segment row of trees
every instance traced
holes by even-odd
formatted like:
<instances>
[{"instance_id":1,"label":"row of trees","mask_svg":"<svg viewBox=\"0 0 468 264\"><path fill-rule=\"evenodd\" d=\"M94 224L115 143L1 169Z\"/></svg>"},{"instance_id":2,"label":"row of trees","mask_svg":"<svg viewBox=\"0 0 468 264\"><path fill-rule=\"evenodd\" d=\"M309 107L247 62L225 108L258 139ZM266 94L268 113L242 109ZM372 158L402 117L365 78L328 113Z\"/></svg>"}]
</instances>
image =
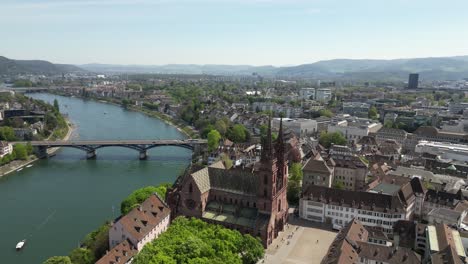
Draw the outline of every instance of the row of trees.
<instances>
[{"instance_id":1,"label":"row of trees","mask_svg":"<svg viewBox=\"0 0 468 264\"><path fill-rule=\"evenodd\" d=\"M146 245L143 249L134 259L132 263L137 264L150 264L163 263L167 264L188 263L236 263L253 264L263 257L264 250L259 238L255 238L249 235L243 235L238 231L225 228L219 225L210 224L198 219L192 218L179 217L174 220L168 230L157 239Z\"/></svg>"}]
</instances>

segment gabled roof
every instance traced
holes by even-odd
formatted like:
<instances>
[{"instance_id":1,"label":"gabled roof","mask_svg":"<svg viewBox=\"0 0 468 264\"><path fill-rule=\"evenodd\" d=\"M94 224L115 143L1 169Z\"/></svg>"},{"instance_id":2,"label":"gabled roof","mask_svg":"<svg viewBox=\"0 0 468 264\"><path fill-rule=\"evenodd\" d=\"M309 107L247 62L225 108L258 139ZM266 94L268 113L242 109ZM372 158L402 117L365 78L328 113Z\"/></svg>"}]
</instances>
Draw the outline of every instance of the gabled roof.
<instances>
[{"instance_id":1,"label":"gabled roof","mask_svg":"<svg viewBox=\"0 0 468 264\"><path fill-rule=\"evenodd\" d=\"M303 171L313 172L332 173L332 169L328 167L325 161L323 160L316 160L312 158L310 159L309 159L303 169Z\"/></svg>"},{"instance_id":2,"label":"gabled roof","mask_svg":"<svg viewBox=\"0 0 468 264\"><path fill-rule=\"evenodd\" d=\"M153 194L147 199L138 207L133 209L128 213L120 218L118 221L123 227L134 239L139 240L143 238L161 222L165 218L170 215L170 210L166 203L156 194Z\"/></svg>"},{"instance_id":3,"label":"gabled roof","mask_svg":"<svg viewBox=\"0 0 468 264\"><path fill-rule=\"evenodd\" d=\"M378 262L382 262L392 264L408 264L421 263L420 255L410 249L402 247L397 248L374 244L362 242L357 242L360 248L359 255L360 258L365 258L369 260L373 260Z\"/></svg>"},{"instance_id":4,"label":"gabled roof","mask_svg":"<svg viewBox=\"0 0 468 264\"><path fill-rule=\"evenodd\" d=\"M130 241L126 240L123 241L113 248L97 261L96 264L111 264L126 263L131 259L138 253L137 249L133 246L132 245Z\"/></svg>"},{"instance_id":5,"label":"gabled roof","mask_svg":"<svg viewBox=\"0 0 468 264\"><path fill-rule=\"evenodd\" d=\"M246 168L237 168L225 169L221 162L217 162L208 167L206 167L192 173L191 176L201 193L205 193L211 189L221 190L229 192L247 195L251 195L255 196L257 194L258 178L252 171L252 169Z\"/></svg>"}]
</instances>

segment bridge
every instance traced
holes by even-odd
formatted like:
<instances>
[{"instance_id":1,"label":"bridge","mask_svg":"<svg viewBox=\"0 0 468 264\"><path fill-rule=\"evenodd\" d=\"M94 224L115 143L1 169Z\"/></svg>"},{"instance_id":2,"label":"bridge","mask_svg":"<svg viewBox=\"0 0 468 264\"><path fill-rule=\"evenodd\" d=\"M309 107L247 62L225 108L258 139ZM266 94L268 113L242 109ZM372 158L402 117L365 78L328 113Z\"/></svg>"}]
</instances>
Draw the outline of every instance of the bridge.
<instances>
[{"instance_id":1,"label":"bridge","mask_svg":"<svg viewBox=\"0 0 468 264\"><path fill-rule=\"evenodd\" d=\"M199 155L207 144L207 140L193 139L186 139L184 140L101 140L79 141L71 140L73 141L30 141L29 143L35 148L37 156L41 158L45 158L48 157L47 149L59 147L67 147L79 149L85 151L88 159L95 158L96 156L96 150L105 147L123 147L133 149L139 152L139 158L143 160L147 158L147 151L153 148L167 146L174 146L192 150L195 155ZM14 142L13 144L20 143L25 144L29 142Z\"/></svg>"}]
</instances>

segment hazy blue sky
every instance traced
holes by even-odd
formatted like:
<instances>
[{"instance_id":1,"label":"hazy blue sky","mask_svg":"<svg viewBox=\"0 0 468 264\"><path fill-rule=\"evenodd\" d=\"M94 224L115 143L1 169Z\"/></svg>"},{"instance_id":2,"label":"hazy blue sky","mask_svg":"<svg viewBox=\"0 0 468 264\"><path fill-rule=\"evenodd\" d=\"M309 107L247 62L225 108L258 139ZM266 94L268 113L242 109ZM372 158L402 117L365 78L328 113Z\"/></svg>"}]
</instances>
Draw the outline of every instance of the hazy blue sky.
<instances>
[{"instance_id":1,"label":"hazy blue sky","mask_svg":"<svg viewBox=\"0 0 468 264\"><path fill-rule=\"evenodd\" d=\"M0 55L17 59L43 59L55 62L79 64L91 62L125 64L162 64L175 63L220 64L286 65L314 62L323 59L346 58L391 58L468 55L468 0L260 0L32 0L0 0Z\"/></svg>"}]
</instances>

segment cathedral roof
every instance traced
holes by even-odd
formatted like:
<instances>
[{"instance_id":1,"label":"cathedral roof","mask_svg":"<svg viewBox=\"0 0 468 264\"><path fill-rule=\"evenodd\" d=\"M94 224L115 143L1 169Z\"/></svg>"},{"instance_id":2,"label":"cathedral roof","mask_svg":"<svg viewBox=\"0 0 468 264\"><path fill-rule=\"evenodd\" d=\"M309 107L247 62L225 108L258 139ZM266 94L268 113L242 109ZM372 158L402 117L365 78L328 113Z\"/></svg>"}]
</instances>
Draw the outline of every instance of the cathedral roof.
<instances>
[{"instance_id":1,"label":"cathedral roof","mask_svg":"<svg viewBox=\"0 0 468 264\"><path fill-rule=\"evenodd\" d=\"M216 163L209 167L206 167L191 174L195 182L201 193L205 193L211 189L219 190L234 193L246 195L251 195L255 196L257 194L258 178L252 171L251 169L238 168L228 169L224 169L224 167Z\"/></svg>"}]
</instances>

